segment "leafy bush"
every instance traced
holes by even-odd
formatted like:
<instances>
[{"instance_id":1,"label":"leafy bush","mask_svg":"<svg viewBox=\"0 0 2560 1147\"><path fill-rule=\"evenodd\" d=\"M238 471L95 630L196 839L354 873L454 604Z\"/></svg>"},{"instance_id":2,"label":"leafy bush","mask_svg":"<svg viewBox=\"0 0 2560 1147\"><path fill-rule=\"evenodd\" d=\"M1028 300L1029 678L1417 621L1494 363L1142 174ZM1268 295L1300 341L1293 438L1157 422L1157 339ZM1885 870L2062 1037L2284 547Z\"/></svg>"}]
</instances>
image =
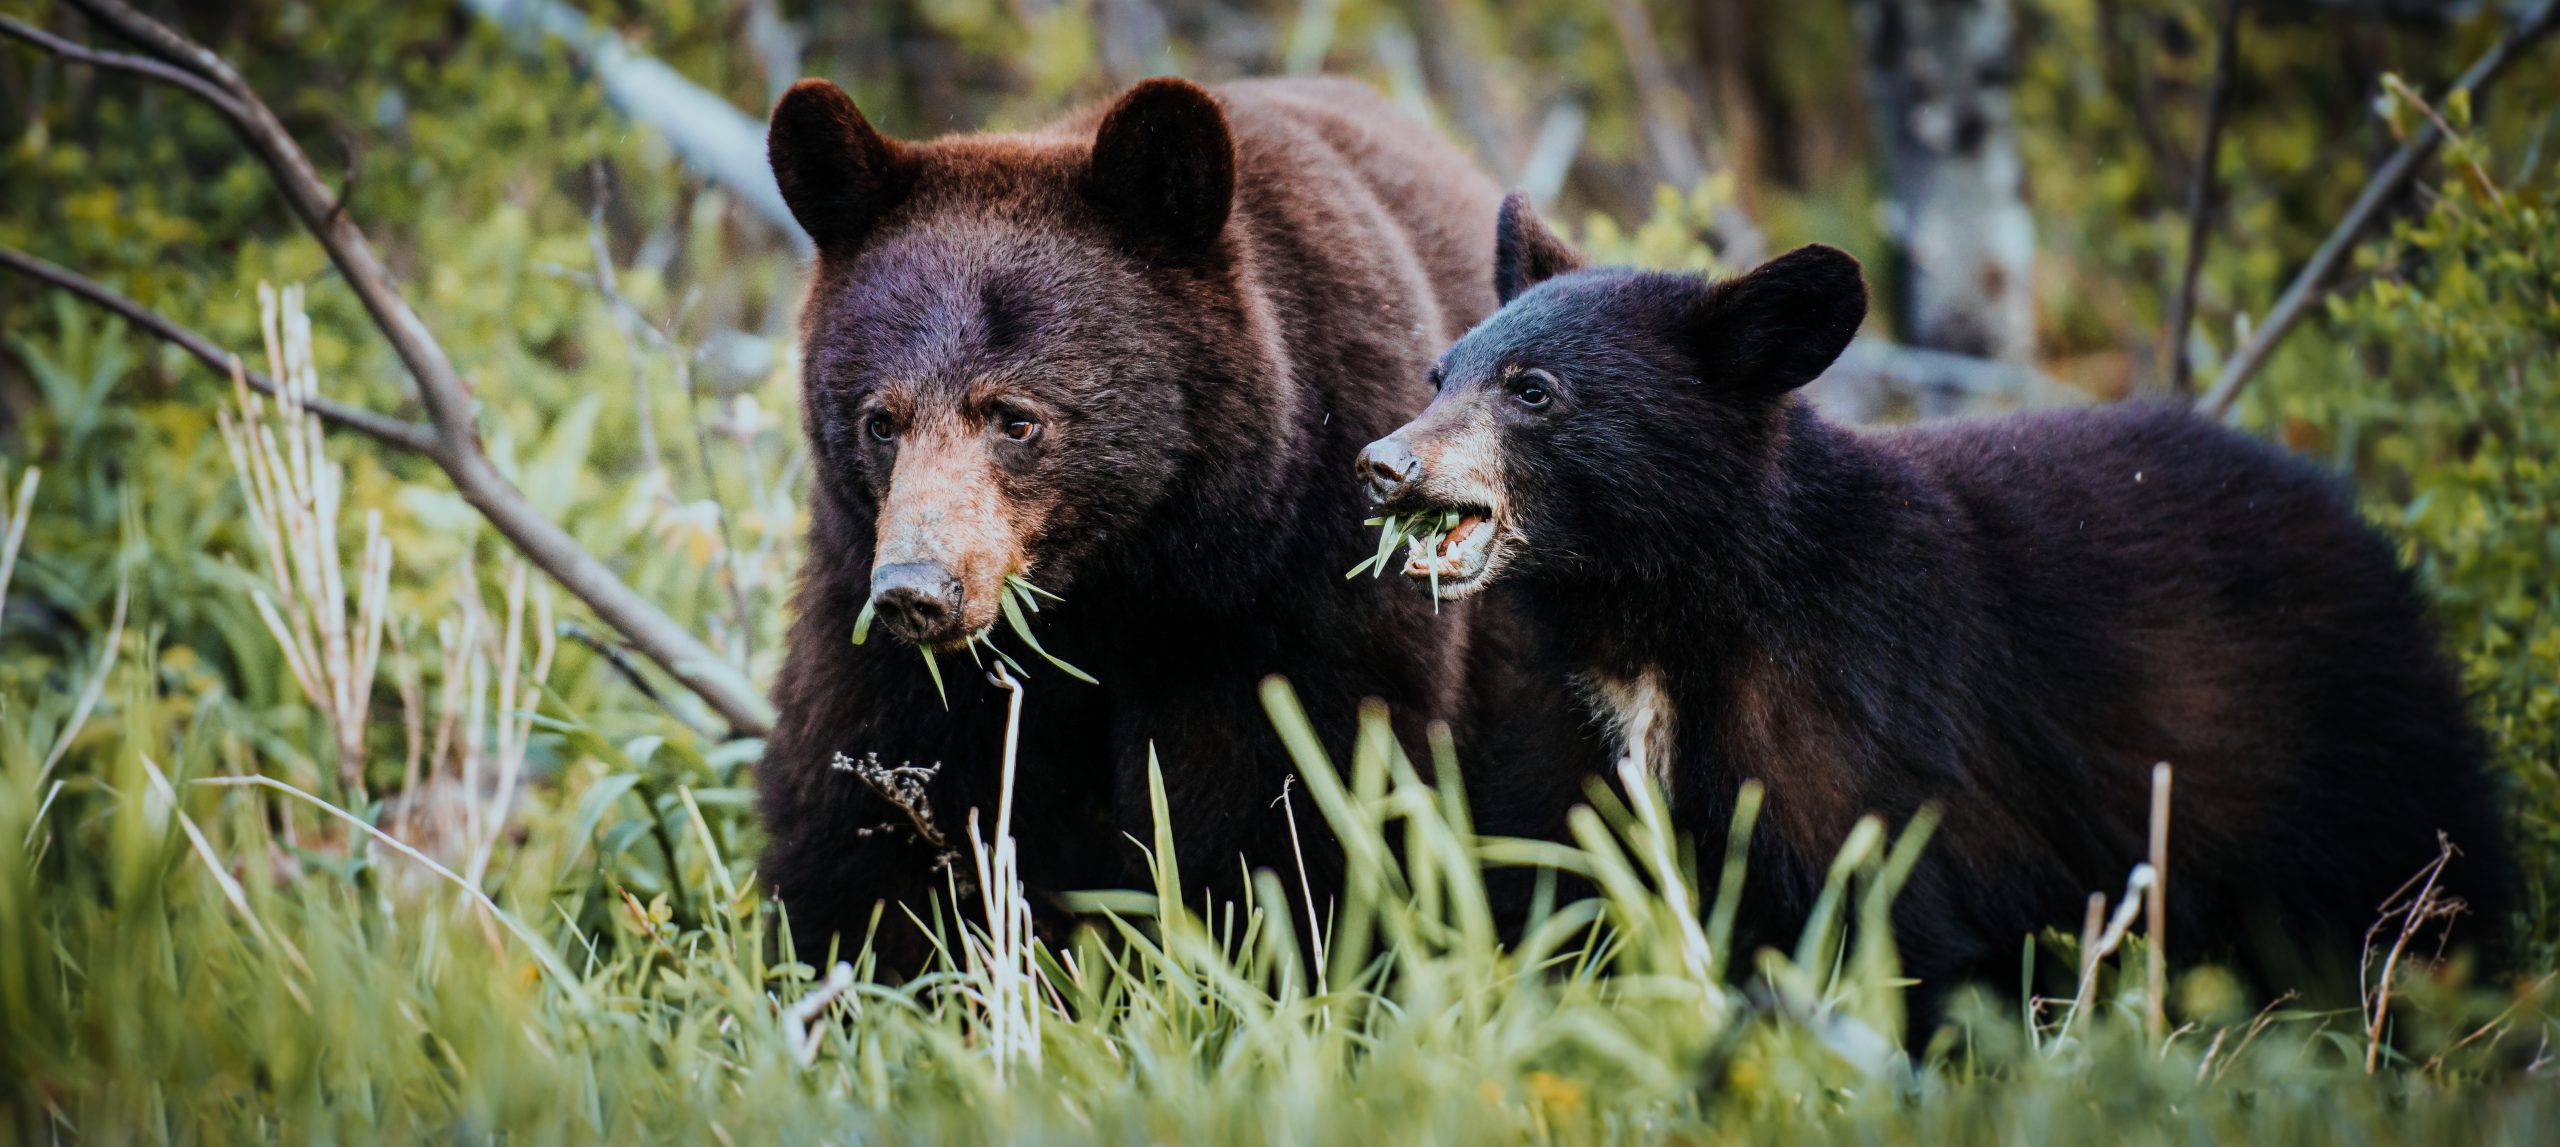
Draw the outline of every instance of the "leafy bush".
<instances>
[{"instance_id":1,"label":"leafy bush","mask_svg":"<svg viewBox=\"0 0 2560 1147\"><path fill-rule=\"evenodd\" d=\"M2329 301L2329 336L2294 347L2248 404L2245 416L2355 477L2371 514L2398 534L2456 652L2498 762L2516 782L2512 804L2530 897L2525 915L2528 967L2549 967L2560 957L2560 676L2560 419L2560 296L2560 172L2546 167L2512 187L2492 176L2489 149L2471 133L2468 101L2449 99L2440 113L2457 132L2423 211L2396 224L2390 237L2359 253L2357 280ZM2433 111L2397 86L2386 104L2400 130Z\"/></svg>"}]
</instances>

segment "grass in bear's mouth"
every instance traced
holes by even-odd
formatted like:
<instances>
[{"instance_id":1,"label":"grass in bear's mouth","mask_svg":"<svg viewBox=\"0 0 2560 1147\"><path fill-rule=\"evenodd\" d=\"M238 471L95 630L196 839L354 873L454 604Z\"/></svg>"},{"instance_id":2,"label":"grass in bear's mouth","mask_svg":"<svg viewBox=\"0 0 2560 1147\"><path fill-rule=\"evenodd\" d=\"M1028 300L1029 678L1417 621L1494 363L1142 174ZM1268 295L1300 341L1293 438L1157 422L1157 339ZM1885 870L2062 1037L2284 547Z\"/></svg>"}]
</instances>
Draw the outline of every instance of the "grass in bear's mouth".
<instances>
[{"instance_id":1,"label":"grass in bear's mouth","mask_svg":"<svg viewBox=\"0 0 2560 1147\"><path fill-rule=\"evenodd\" d=\"M1034 653L1079 681L1099 685L1098 679L1047 651L1033 633L1027 617L1040 611L1038 599L1044 596L1055 603L1064 599L1039 587L1019 575L1008 575L1001 585L999 598L1003 617L1013 631ZM1023 665L993 643L993 624L967 636L962 644L977 665L985 665L978 652L981 645L1019 675L1029 676ZM918 646L929 676L947 711L948 696L933 648ZM867 599L856 617L851 639L854 645L865 644L876 609Z\"/></svg>"},{"instance_id":2,"label":"grass in bear's mouth","mask_svg":"<svg viewBox=\"0 0 2560 1147\"><path fill-rule=\"evenodd\" d=\"M1380 527L1380 535L1376 552L1346 573L1346 579L1354 578L1366 571L1382 577L1399 543L1410 543L1424 553L1436 553L1467 515L1463 508L1449 507L1365 519L1363 524ZM1428 574L1435 614L1440 601L1437 567Z\"/></svg>"}]
</instances>

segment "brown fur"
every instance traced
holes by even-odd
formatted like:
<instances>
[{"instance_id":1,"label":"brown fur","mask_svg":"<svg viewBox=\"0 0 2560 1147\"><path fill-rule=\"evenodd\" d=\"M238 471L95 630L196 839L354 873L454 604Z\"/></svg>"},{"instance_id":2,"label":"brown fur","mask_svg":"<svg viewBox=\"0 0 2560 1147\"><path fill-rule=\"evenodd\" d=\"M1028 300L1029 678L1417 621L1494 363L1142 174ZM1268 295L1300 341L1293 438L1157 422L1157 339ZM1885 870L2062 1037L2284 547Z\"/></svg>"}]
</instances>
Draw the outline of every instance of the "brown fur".
<instances>
[{"instance_id":1,"label":"brown fur","mask_svg":"<svg viewBox=\"0 0 2560 1147\"><path fill-rule=\"evenodd\" d=\"M1089 688L1045 669L999 628L998 639L1029 665L1015 825L1033 894L1140 880L1131 836L1149 839L1148 759L1160 759L1182 870L1231 893L1242 860L1286 870L1295 862L1280 796L1292 771L1256 700L1264 675L1287 676L1332 746L1346 746L1360 698L1385 698L1411 736L1423 717L1500 713L1500 741L1461 729L1462 745L1496 772L1500 747L1531 744L1572 717L1535 674L1479 672L1507 643L1478 643L1481 606L1443 614L1391 584L1340 576L1366 545L1347 469L1360 446L1420 408L1419 376L1437 349L1491 309L1491 186L1446 142L1358 84L1305 80L1199 87L1163 80L1034 132L903 143L879 138L833 87L804 81L775 111L772 142L777 178L821 248L806 312L804 412L816 460L809 554L759 789L771 844L761 863L812 957L830 935L856 941L875 903L886 903L886 959L911 968L920 950L903 913L931 914L945 879L879 796L827 763L838 753L942 768L928 793L944 825L992 817L1004 697L947 653L950 709L937 700L914 651L878 634L858 648L845 635L893 558L948 572L959 621L891 626L903 638L944 644L984 623L1001 577L1016 572L1065 597L1034 620L1043 645L1101 680ZM1338 861L1301 785L1291 798L1321 899ZM1031 442L1006 436L1015 417L1040 424ZM1525 694L1471 692L1470 673Z\"/></svg>"}]
</instances>

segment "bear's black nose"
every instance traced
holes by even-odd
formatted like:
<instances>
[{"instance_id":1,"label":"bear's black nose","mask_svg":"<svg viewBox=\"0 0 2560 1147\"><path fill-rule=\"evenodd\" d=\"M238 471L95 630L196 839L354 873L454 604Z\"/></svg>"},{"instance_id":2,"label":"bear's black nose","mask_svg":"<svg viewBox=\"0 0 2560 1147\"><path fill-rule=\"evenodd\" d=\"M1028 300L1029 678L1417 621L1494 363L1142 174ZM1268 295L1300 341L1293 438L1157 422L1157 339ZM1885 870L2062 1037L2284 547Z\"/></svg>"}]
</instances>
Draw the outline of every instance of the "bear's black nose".
<instances>
[{"instance_id":1,"label":"bear's black nose","mask_svg":"<svg viewBox=\"0 0 2560 1147\"><path fill-rule=\"evenodd\" d=\"M897 636L919 644L947 640L957 635L950 632L960 615L963 597L963 585L939 562L924 561L899 563L875 567L871 582L872 603L878 616Z\"/></svg>"},{"instance_id":2,"label":"bear's black nose","mask_svg":"<svg viewBox=\"0 0 2560 1147\"><path fill-rule=\"evenodd\" d=\"M1396 437L1391 436L1369 444L1358 458L1355 469L1364 483L1373 506L1383 506L1408 490L1421 479L1422 464Z\"/></svg>"}]
</instances>

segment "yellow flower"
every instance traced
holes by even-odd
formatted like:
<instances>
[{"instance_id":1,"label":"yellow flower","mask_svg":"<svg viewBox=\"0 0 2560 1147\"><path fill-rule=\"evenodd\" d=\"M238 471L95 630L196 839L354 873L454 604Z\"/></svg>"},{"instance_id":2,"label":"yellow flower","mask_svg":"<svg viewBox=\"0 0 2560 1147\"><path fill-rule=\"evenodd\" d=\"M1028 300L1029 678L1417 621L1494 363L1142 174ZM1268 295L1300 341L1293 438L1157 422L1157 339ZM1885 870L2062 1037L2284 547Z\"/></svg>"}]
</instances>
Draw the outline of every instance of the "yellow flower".
<instances>
[{"instance_id":1,"label":"yellow flower","mask_svg":"<svg viewBox=\"0 0 2560 1147\"><path fill-rule=\"evenodd\" d=\"M1527 1074L1522 1082L1530 1097L1532 1105L1544 1114L1560 1119L1570 1118L1579 1112L1585 1096L1585 1088L1579 1082L1544 1071L1534 1071Z\"/></svg>"}]
</instances>

